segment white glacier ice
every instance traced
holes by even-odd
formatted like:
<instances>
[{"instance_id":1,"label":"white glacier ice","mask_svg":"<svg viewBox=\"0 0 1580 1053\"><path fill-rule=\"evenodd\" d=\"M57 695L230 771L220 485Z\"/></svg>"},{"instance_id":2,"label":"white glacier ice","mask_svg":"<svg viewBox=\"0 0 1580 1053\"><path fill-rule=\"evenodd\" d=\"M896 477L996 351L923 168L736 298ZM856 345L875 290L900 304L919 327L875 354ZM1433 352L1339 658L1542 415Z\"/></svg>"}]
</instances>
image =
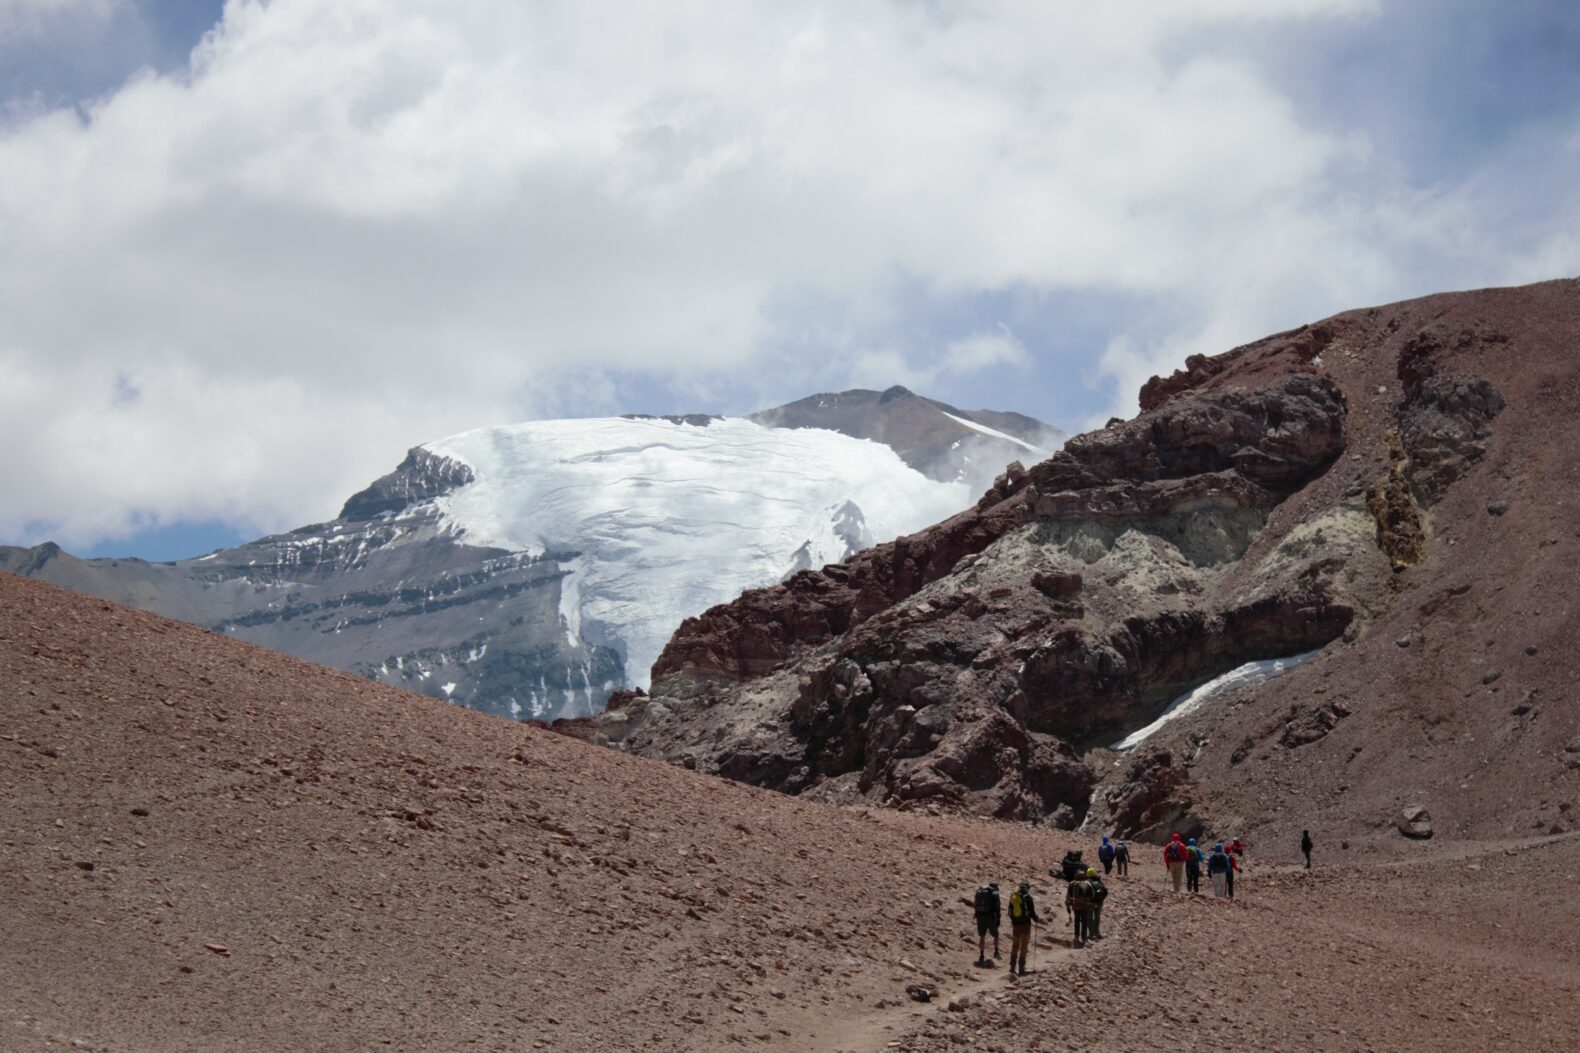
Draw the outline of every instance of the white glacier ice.
<instances>
[{"instance_id":1,"label":"white glacier ice","mask_svg":"<svg viewBox=\"0 0 1580 1053\"><path fill-rule=\"evenodd\" d=\"M437 500L443 519L469 543L523 552L579 554L563 563L571 578L562 584L561 618L568 636L621 651L630 681L646 687L651 665L681 621L752 588L773 584L794 568L838 561L857 548L921 529L965 509L975 496L965 482L934 482L907 465L887 446L825 430L769 428L743 419L716 419L704 426L649 418L600 418L535 422L473 431L428 444L427 450L469 465L475 481Z\"/></svg>"},{"instance_id":2,"label":"white glacier ice","mask_svg":"<svg viewBox=\"0 0 1580 1053\"><path fill-rule=\"evenodd\" d=\"M1142 742L1168 723L1194 711L1216 694L1228 687L1260 683L1280 676L1318 653L1314 650L1307 652L1276 659L1249 662L1207 682L1173 700L1155 720L1112 745L1113 750L1128 750Z\"/></svg>"}]
</instances>

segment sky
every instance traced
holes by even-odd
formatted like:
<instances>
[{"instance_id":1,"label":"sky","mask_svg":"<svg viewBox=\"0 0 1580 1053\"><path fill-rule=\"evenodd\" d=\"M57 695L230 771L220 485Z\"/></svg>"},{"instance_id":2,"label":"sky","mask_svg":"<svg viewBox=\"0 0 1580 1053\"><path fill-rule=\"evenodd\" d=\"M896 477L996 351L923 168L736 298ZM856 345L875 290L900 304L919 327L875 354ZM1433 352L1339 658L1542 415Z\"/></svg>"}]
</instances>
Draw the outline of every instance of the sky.
<instances>
[{"instance_id":1,"label":"sky","mask_svg":"<svg viewBox=\"0 0 1580 1053\"><path fill-rule=\"evenodd\" d=\"M492 423L625 412L744 412L822 391L901 384L962 407L1019 410L1076 432L1134 412L1140 383L1183 362L1346 309L1440 291L1575 276L1580 260L1580 5L1532 0L1141 0L1123 5L928 0L618 3L595 0L0 0L0 444L0 545L54 540L77 553L171 559L322 519L416 444Z\"/></svg>"}]
</instances>

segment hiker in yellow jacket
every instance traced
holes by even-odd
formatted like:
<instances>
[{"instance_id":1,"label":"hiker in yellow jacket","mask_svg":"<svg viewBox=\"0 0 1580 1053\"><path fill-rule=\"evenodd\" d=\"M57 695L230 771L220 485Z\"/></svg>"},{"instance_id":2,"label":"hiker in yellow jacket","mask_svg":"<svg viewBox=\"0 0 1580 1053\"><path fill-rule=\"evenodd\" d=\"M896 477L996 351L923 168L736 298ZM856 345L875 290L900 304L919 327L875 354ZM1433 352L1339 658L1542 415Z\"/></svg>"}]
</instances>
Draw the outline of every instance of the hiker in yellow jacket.
<instances>
[{"instance_id":1,"label":"hiker in yellow jacket","mask_svg":"<svg viewBox=\"0 0 1580 1053\"><path fill-rule=\"evenodd\" d=\"M1010 971L1011 975L1026 975L1026 960L1034 923L1041 923L1028 882L1022 882L1009 899L1008 911L1012 927L1012 939Z\"/></svg>"}]
</instances>

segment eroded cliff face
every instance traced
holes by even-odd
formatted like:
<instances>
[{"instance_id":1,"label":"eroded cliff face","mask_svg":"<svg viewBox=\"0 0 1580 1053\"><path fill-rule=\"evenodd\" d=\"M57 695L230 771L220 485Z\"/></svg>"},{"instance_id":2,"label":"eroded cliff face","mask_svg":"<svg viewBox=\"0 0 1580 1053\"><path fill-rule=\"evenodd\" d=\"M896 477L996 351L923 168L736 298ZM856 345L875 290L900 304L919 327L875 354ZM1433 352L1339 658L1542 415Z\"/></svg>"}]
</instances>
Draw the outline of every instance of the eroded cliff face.
<instances>
[{"instance_id":1,"label":"eroded cliff face","mask_svg":"<svg viewBox=\"0 0 1580 1053\"><path fill-rule=\"evenodd\" d=\"M1257 760L1346 736L1358 707L1315 685L1436 569L1439 509L1496 445L1507 396L1477 362L1520 346L1525 333L1496 294L1467 294L1350 313L1228 352L1146 385L1141 416L1073 439L1049 461L1008 471L975 508L922 532L715 608L683 624L656 665L653 689L576 733L660 759L791 793L1078 825L1089 820L1128 834L1210 826L1227 769L1246 782ZM1247 662L1320 651L1287 679L1230 692L1228 701L1158 733L1130 756L1109 746L1153 721L1175 697ZM1259 733L1220 747L1222 713L1258 714ZM1502 293L1574 305L1575 282Z\"/></svg>"}]
</instances>

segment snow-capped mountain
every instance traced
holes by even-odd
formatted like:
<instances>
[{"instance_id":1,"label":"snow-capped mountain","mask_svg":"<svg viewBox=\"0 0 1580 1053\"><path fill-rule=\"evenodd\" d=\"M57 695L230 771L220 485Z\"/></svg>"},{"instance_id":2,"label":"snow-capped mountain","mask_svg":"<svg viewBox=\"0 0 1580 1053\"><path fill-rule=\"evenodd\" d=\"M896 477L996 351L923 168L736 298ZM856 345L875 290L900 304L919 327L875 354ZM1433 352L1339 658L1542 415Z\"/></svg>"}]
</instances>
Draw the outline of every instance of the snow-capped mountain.
<instances>
[{"instance_id":1,"label":"snow-capped mountain","mask_svg":"<svg viewBox=\"0 0 1580 1053\"><path fill-rule=\"evenodd\" d=\"M887 446L825 430L775 430L745 419L717 419L701 425L660 419L609 419L545 421L469 432L426 446L427 451L472 470L474 480L436 501L442 526L467 544L543 557L551 553L577 553L563 563L560 612L568 643L610 647L621 655L627 681L646 687L648 669L682 619L799 570L839 561L863 546L922 528L965 507L973 496L965 482L934 482L906 464Z\"/></svg>"},{"instance_id":2,"label":"snow-capped mountain","mask_svg":"<svg viewBox=\"0 0 1580 1053\"><path fill-rule=\"evenodd\" d=\"M192 621L259 644L516 719L544 719L596 713L613 690L646 685L651 664L681 621L751 589L842 559L861 548L922 528L968 506L985 482L1011 460L1038 461L1059 436L1029 417L958 410L899 389L826 394L745 418L640 416L538 422L480 429L413 448L400 466L348 500L338 519L190 560L156 564L135 560L77 560L52 545L0 550L0 567Z\"/></svg>"}]
</instances>

